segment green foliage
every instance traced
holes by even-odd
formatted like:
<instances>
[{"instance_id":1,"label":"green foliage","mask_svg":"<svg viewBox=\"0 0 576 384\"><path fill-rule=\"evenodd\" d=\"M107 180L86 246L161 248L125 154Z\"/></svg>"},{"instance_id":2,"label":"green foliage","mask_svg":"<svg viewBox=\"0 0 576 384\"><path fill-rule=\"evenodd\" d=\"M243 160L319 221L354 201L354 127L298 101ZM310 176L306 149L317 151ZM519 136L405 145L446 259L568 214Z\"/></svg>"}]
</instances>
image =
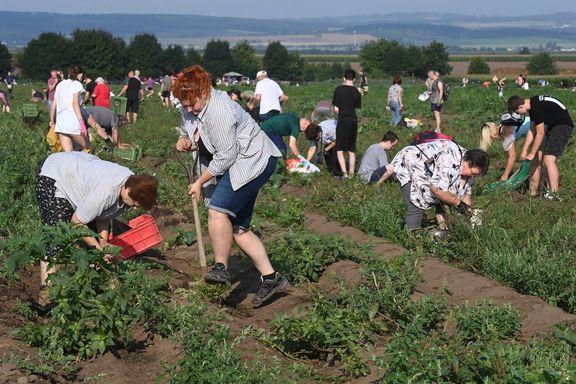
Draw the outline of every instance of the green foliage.
<instances>
[{"instance_id":1,"label":"green foliage","mask_svg":"<svg viewBox=\"0 0 576 384\"><path fill-rule=\"evenodd\" d=\"M138 34L133 37L127 47L128 68L132 70L139 70L144 75L159 75L159 71L161 67L161 63L163 51L162 48L155 35L150 33L141 33L143 34Z\"/></svg>"},{"instance_id":2,"label":"green foliage","mask_svg":"<svg viewBox=\"0 0 576 384\"><path fill-rule=\"evenodd\" d=\"M531 74L548 75L553 75L558 73L558 69L551 55L544 52L532 56L526 66L526 68Z\"/></svg>"},{"instance_id":3,"label":"green foliage","mask_svg":"<svg viewBox=\"0 0 576 384\"><path fill-rule=\"evenodd\" d=\"M253 78L259 69L259 63L255 55L255 49L251 46L247 40L244 40L239 42L232 48L231 53L234 64L234 70L248 77Z\"/></svg>"},{"instance_id":4,"label":"green foliage","mask_svg":"<svg viewBox=\"0 0 576 384\"><path fill-rule=\"evenodd\" d=\"M12 239L2 246L9 256L5 264L5 274L9 277L16 277L19 266L32 263L36 264L45 257L45 248L38 245L43 243L50 247L59 246L62 250L55 259L49 262L49 268L57 264L61 267L49 276L48 297L51 302L51 308L46 321L41 323L35 322L24 325L18 332L19 337L30 345L40 347L48 352L57 359L70 354L82 358L93 357L110 349L125 346L130 340L130 327L138 321L143 321L149 326L156 321L162 301L160 292L166 288L164 282L146 279L142 266L129 263L110 265L103 261L104 252L92 248L86 249L77 244L83 236L95 234L81 227L74 227L69 223L63 223L48 229L35 239L28 238L28 246L21 237Z\"/></svg>"},{"instance_id":5,"label":"green foliage","mask_svg":"<svg viewBox=\"0 0 576 384\"><path fill-rule=\"evenodd\" d=\"M202 64L202 59L200 54L192 47L187 50L186 55L187 64L185 65L189 66L197 64Z\"/></svg>"},{"instance_id":6,"label":"green foliage","mask_svg":"<svg viewBox=\"0 0 576 384\"><path fill-rule=\"evenodd\" d=\"M3 77L4 76L13 68L12 61L12 56L5 45L4 44L0 44L0 73Z\"/></svg>"},{"instance_id":7,"label":"green foliage","mask_svg":"<svg viewBox=\"0 0 576 384\"><path fill-rule=\"evenodd\" d=\"M275 41L268 44L262 60L262 66L267 72L269 77L283 80L285 79L289 79L290 75L289 70L291 59L287 49L279 41Z\"/></svg>"},{"instance_id":8,"label":"green foliage","mask_svg":"<svg viewBox=\"0 0 576 384\"><path fill-rule=\"evenodd\" d=\"M432 41L431 43L426 46L422 47L423 54L426 60L426 66L429 70L433 70L437 71L442 75L450 74L453 68L448 64L449 58L448 50L446 46L442 43L436 41Z\"/></svg>"},{"instance_id":9,"label":"green foliage","mask_svg":"<svg viewBox=\"0 0 576 384\"><path fill-rule=\"evenodd\" d=\"M109 79L119 79L126 75L122 71L126 64L126 45L122 39L114 37L111 33L101 30L84 30L76 29L72 34L72 38L71 43L74 47L71 59L73 63L82 63L83 69L95 79L98 75Z\"/></svg>"},{"instance_id":10,"label":"green foliage","mask_svg":"<svg viewBox=\"0 0 576 384\"><path fill-rule=\"evenodd\" d=\"M175 232L175 236L167 239L163 242L163 249L172 249L178 247L186 246L190 246L195 243L197 239L195 231L191 231L178 227L173 227L171 231Z\"/></svg>"},{"instance_id":11,"label":"green foliage","mask_svg":"<svg viewBox=\"0 0 576 384\"><path fill-rule=\"evenodd\" d=\"M266 243L270 258L273 263L288 279L294 283L302 283L308 281L317 282L319 278L327 266L338 260L354 257L358 250L354 243L347 241L336 235L322 236L309 231L304 231L300 230L289 234L281 238L270 241Z\"/></svg>"},{"instance_id":12,"label":"green foliage","mask_svg":"<svg viewBox=\"0 0 576 384\"><path fill-rule=\"evenodd\" d=\"M520 330L520 318L519 313L508 304L499 306L489 302L481 302L471 306L466 304L458 308L456 312L455 317L457 328L457 334L465 343L472 342L483 342L504 340L508 340L512 339L518 335Z\"/></svg>"},{"instance_id":13,"label":"green foliage","mask_svg":"<svg viewBox=\"0 0 576 384\"><path fill-rule=\"evenodd\" d=\"M74 50L71 41L62 35L56 33L49 32L40 34L37 38L30 41L19 58L19 64L24 75L30 78L37 79L46 79L52 69L59 68L64 70L72 63L71 58L71 54Z\"/></svg>"},{"instance_id":14,"label":"green foliage","mask_svg":"<svg viewBox=\"0 0 576 384\"><path fill-rule=\"evenodd\" d=\"M211 74L213 78L221 77L225 73L233 69L234 61L230 49L229 42L224 40L211 40L206 45L203 57L203 64L205 69Z\"/></svg>"},{"instance_id":15,"label":"green foliage","mask_svg":"<svg viewBox=\"0 0 576 384\"><path fill-rule=\"evenodd\" d=\"M468 69L468 74L490 74L490 67L486 61L481 57L473 57L470 61Z\"/></svg>"},{"instance_id":16,"label":"green foliage","mask_svg":"<svg viewBox=\"0 0 576 384\"><path fill-rule=\"evenodd\" d=\"M162 53L162 58L161 62L162 74L166 74L177 73L187 66L187 60L184 51L182 47L178 45L169 45Z\"/></svg>"}]
</instances>

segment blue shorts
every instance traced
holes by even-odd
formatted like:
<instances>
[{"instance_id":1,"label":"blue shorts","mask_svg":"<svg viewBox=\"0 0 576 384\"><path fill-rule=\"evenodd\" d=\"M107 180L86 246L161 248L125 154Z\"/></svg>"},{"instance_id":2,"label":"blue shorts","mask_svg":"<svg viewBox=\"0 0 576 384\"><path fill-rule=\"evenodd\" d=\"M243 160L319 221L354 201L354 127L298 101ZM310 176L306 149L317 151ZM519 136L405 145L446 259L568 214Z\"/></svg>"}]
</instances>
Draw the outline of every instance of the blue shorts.
<instances>
[{"instance_id":1,"label":"blue shorts","mask_svg":"<svg viewBox=\"0 0 576 384\"><path fill-rule=\"evenodd\" d=\"M275 172L277 160L275 157L270 157L266 166L261 174L235 191L233 189L231 184L229 171L226 171L217 184L209 204L208 208L228 215L232 223L235 234L240 229L246 230L250 229L250 224L257 195L272 174Z\"/></svg>"}]
</instances>

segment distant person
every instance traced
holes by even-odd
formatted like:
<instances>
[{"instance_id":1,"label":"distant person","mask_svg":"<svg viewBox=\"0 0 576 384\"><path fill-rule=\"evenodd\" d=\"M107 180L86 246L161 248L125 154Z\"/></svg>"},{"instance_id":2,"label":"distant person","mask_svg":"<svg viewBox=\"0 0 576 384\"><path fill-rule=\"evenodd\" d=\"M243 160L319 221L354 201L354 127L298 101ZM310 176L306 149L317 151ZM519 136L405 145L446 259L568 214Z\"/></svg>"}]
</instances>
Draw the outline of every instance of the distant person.
<instances>
[{"instance_id":1,"label":"distant person","mask_svg":"<svg viewBox=\"0 0 576 384\"><path fill-rule=\"evenodd\" d=\"M461 81L461 86L464 88L468 86L469 81L468 77L463 77Z\"/></svg>"},{"instance_id":2,"label":"distant person","mask_svg":"<svg viewBox=\"0 0 576 384\"><path fill-rule=\"evenodd\" d=\"M544 198L550 200L561 201L559 194L559 180L560 176L556 161L562 154L572 135L574 124L565 104L555 97L540 95L525 99L518 96L513 96L508 99L508 112L524 115L529 114L535 133L533 140L526 139L520 157L531 161L531 169L530 194L534 196L538 193L537 189L540 183L541 161L546 168L549 185L549 190L545 191Z\"/></svg>"},{"instance_id":3,"label":"distant person","mask_svg":"<svg viewBox=\"0 0 576 384\"><path fill-rule=\"evenodd\" d=\"M146 84L146 92L147 90L146 98L153 96L154 90L154 84L155 86L154 80L152 77L148 77L145 84Z\"/></svg>"},{"instance_id":4,"label":"distant person","mask_svg":"<svg viewBox=\"0 0 576 384\"><path fill-rule=\"evenodd\" d=\"M128 80L118 95L119 97L126 93L127 103L126 117L129 123L136 124L138 118L139 108L139 103L144 97L142 88L140 80L135 76L134 71L128 71ZM132 119L130 118L130 114L132 114Z\"/></svg>"},{"instance_id":5,"label":"distant person","mask_svg":"<svg viewBox=\"0 0 576 384\"><path fill-rule=\"evenodd\" d=\"M379 142L369 146L364 155L358 172L361 178L369 184L380 183L382 178L386 173L387 169L386 167L389 163L387 152L396 146L399 140L396 134L392 131L387 131Z\"/></svg>"},{"instance_id":6,"label":"distant person","mask_svg":"<svg viewBox=\"0 0 576 384\"><path fill-rule=\"evenodd\" d=\"M171 94L171 90L173 81L171 75L167 74L160 80L161 89L160 87L160 94L161 100L165 107L170 108L171 106L171 102L170 98Z\"/></svg>"},{"instance_id":7,"label":"distant person","mask_svg":"<svg viewBox=\"0 0 576 384\"><path fill-rule=\"evenodd\" d=\"M89 143L87 137L87 130L82 117L81 106L82 95L84 91L81 81L82 68L72 65L68 71L68 78L62 81L57 85L55 94L50 113L50 126L55 126L55 131L58 135L61 146L64 151L74 151L74 144L79 145L83 151L89 151Z\"/></svg>"},{"instance_id":8,"label":"distant person","mask_svg":"<svg viewBox=\"0 0 576 384\"><path fill-rule=\"evenodd\" d=\"M47 81L47 96L48 110L52 109L51 108L51 105L53 101L56 87L58 83L62 80L58 75L58 71L53 69L50 73L50 77Z\"/></svg>"},{"instance_id":9,"label":"distant person","mask_svg":"<svg viewBox=\"0 0 576 384\"><path fill-rule=\"evenodd\" d=\"M257 73L256 77L255 100L260 104L259 113L259 118L261 122L263 122L272 117L281 113L282 111L281 104L288 100L288 98L283 92L278 83L271 79L269 79L266 71L262 70Z\"/></svg>"},{"instance_id":10,"label":"distant person","mask_svg":"<svg viewBox=\"0 0 576 384\"><path fill-rule=\"evenodd\" d=\"M40 102L44 101L44 94L40 90L33 88L31 91L31 99L29 99L33 102Z\"/></svg>"},{"instance_id":11,"label":"distant person","mask_svg":"<svg viewBox=\"0 0 576 384\"><path fill-rule=\"evenodd\" d=\"M111 94L110 88L106 82L102 77L98 77L95 81L96 85L92 93L93 105L99 107L110 108L110 104Z\"/></svg>"},{"instance_id":12,"label":"distant person","mask_svg":"<svg viewBox=\"0 0 576 384\"><path fill-rule=\"evenodd\" d=\"M241 91L235 88L228 90L227 93L232 100L238 102L241 98Z\"/></svg>"},{"instance_id":13,"label":"distant person","mask_svg":"<svg viewBox=\"0 0 576 384\"><path fill-rule=\"evenodd\" d=\"M305 132L310 125L310 119L303 117L299 117L293 113L282 113L268 119L260 124L260 127L266 134L281 152L283 157L286 158L287 154L287 147L284 141L284 137L289 137L289 142L288 146L294 156L297 157L300 155L297 145L297 140L301 132Z\"/></svg>"},{"instance_id":14,"label":"distant person","mask_svg":"<svg viewBox=\"0 0 576 384\"><path fill-rule=\"evenodd\" d=\"M402 81L401 76L397 75L393 77L392 86L388 89L387 105L390 109L392 115L390 122L391 125L396 126L401 123L402 117L402 113L404 108L403 101L403 96Z\"/></svg>"},{"instance_id":15,"label":"distant person","mask_svg":"<svg viewBox=\"0 0 576 384\"><path fill-rule=\"evenodd\" d=\"M343 84L339 86L334 90L332 102L334 110L338 117L335 148L338 160L342 173L343 178L353 177L355 171L355 167L356 157L355 157L358 126L358 119L356 113L356 109L361 107L361 95L354 85L356 73L353 69L346 69L343 78ZM344 152L348 153L348 166L347 168Z\"/></svg>"},{"instance_id":16,"label":"distant person","mask_svg":"<svg viewBox=\"0 0 576 384\"><path fill-rule=\"evenodd\" d=\"M4 83L6 84L8 97L9 99L12 97L12 93L14 85L16 85L16 80L11 71L8 71L7 74L4 79Z\"/></svg>"},{"instance_id":17,"label":"distant person","mask_svg":"<svg viewBox=\"0 0 576 384\"><path fill-rule=\"evenodd\" d=\"M10 104L7 93L5 91L1 90L0 91L0 103L2 103L2 112L9 113L10 113Z\"/></svg>"},{"instance_id":18,"label":"distant person","mask_svg":"<svg viewBox=\"0 0 576 384\"><path fill-rule=\"evenodd\" d=\"M444 86L443 81L441 80L438 72L431 69L428 73L430 98L429 98L432 112L434 116L435 120L435 132L441 133L441 115L442 107L444 102L443 98Z\"/></svg>"},{"instance_id":19,"label":"distant person","mask_svg":"<svg viewBox=\"0 0 576 384\"><path fill-rule=\"evenodd\" d=\"M97 84L88 73L83 76L84 89L85 87L84 99L83 104L85 105L89 105L92 101L92 96L95 88Z\"/></svg>"},{"instance_id":20,"label":"distant person","mask_svg":"<svg viewBox=\"0 0 576 384\"><path fill-rule=\"evenodd\" d=\"M306 131L306 137L310 142L321 141L323 149L322 153L327 169L332 176L340 177L342 174L338 161L335 149L336 139L336 132L337 122L334 118L321 121L320 123L312 123ZM310 144L310 147L308 155L308 160L310 161L316 152L318 146Z\"/></svg>"},{"instance_id":21,"label":"distant person","mask_svg":"<svg viewBox=\"0 0 576 384\"><path fill-rule=\"evenodd\" d=\"M97 133L105 142L105 149L110 150L120 145L119 128L125 125L127 121L124 115L119 115L114 111L104 107L98 106L87 106L82 109L82 113L85 124L94 129Z\"/></svg>"},{"instance_id":22,"label":"distant person","mask_svg":"<svg viewBox=\"0 0 576 384\"><path fill-rule=\"evenodd\" d=\"M365 94L368 92L368 83L367 76L365 72L360 72L360 83L359 90L363 96Z\"/></svg>"},{"instance_id":23,"label":"distant person","mask_svg":"<svg viewBox=\"0 0 576 384\"><path fill-rule=\"evenodd\" d=\"M529 90L529 85L527 80L527 76L523 74L519 74L516 80L516 84L524 90Z\"/></svg>"}]
</instances>

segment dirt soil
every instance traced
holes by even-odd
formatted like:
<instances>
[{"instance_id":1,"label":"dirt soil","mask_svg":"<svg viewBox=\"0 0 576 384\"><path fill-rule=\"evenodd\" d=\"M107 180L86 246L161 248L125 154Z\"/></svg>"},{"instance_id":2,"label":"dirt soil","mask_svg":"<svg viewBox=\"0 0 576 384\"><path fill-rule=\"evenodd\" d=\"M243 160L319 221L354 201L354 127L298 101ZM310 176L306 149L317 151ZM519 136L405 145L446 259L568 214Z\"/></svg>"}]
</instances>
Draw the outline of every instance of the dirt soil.
<instances>
[{"instance_id":1,"label":"dirt soil","mask_svg":"<svg viewBox=\"0 0 576 384\"><path fill-rule=\"evenodd\" d=\"M11 331L25 321L10 310L18 300L26 301L35 300L38 294L37 283L39 279L37 267L23 270L21 281L15 284L0 280L0 362L0 384L7 383L91 382L100 383L153 384L162 371L162 362L175 362L181 354L178 344L158 336L152 338L141 329L133 329L134 341L129 349L105 354L95 359L76 363L78 370L75 376L67 380L55 378L51 381L19 371L10 356L35 356L38 350L28 347L10 335ZM576 320L576 316L568 314L536 297L523 295L476 274L458 269L430 257L419 261L418 266L422 274L422 280L417 285L413 296L416 300L423 295L443 295L453 305L487 299L500 303L509 303L522 314L522 337L526 338L549 332L554 324ZM294 313L304 308L309 301L311 290L319 290L328 295L335 293L337 288L334 276L344 279L351 287L361 283L361 267L352 261L339 261L328 268L318 283L303 287L290 286L270 303L260 308L253 308L250 302L259 282L259 276L254 268L238 262L232 263L230 267L236 283L225 301L224 309L234 320L230 325L235 333L250 325L255 328L269 330L269 322L282 312ZM171 288L187 287L189 281L197 281L203 272L198 265L198 250L194 245L187 248L149 252L139 257L141 261L163 264L168 271ZM341 225L317 213L309 212L304 226L321 234L338 234L358 242L370 242L375 244L375 255L390 259L401 254L406 250L382 239L369 236L354 228ZM187 229L194 229L192 219L163 208L155 208L151 213L165 239L174 236L173 226L181 226ZM275 351L248 337L240 346L240 355L249 360L256 350L265 356L275 356L289 364L291 360ZM321 373L338 374L338 367L328 367L311 362ZM371 383L379 378L373 374L358 380L354 383ZM284 187L287 193L302 194L301 190L294 187ZM155 268L153 274L165 273Z\"/></svg>"}]
</instances>

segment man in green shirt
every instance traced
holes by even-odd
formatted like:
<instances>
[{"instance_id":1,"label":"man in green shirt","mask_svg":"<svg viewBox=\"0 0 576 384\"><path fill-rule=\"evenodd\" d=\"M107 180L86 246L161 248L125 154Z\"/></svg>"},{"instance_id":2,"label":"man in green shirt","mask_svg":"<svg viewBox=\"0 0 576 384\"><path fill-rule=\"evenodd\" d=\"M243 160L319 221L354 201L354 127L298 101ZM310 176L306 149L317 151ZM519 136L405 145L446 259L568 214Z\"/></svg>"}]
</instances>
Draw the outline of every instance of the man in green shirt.
<instances>
[{"instance_id":1,"label":"man in green shirt","mask_svg":"<svg viewBox=\"0 0 576 384\"><path fill-rule=\"evenodd\" d=\"M294 156L298 157L300 154L297 147L297 139L300 133L301 132L305 132L311 122L307 117L299 117L293 113L281 113L261 123L260 127L274 143L282 153L283 157L286 158L287 154L287 147L283 139L284 136L289 136L289 142L288 146Z\"/></svg>"}]
</instances>

